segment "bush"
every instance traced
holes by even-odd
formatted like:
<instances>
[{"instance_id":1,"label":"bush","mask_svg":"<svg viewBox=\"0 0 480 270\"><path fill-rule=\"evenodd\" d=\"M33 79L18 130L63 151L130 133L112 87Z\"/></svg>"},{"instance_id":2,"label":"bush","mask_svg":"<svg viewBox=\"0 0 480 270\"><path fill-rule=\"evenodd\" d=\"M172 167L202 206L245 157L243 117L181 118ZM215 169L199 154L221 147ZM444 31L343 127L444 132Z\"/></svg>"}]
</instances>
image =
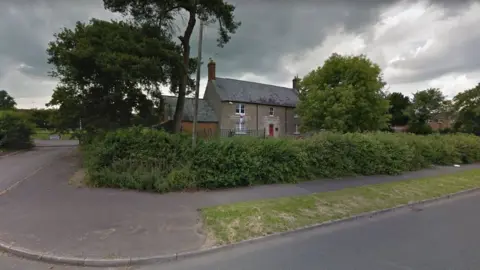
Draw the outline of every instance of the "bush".
<instances>
[{"instance_id":1,"label":"bush","mask_svg":"<svg viewBox=\"0 0 480 270\"><path fill-rule=\"evenodd\" d=\"M33 131L33 126L27 119L25 115L17 112L11 111L0 111L0 147L7 149L24 149L31 148L33 145L31 138Z\"/></svg>"},{"instance_id":2,"label":"bush","mask_svg":"<svg viewBox=\"0 0 480 270\"><path fill-rule=\"evenodd\" d=\"M197 189L213 189L279 183L291 183L314 178L332 178L353 175L388 175L430 167L432 165L448 165L458 163L470 163L480 161L480 138L472 135L455 134L443 135L422 135L387 133L360 133L340 134L324 132L303 140L283 139L262 139L250 137L239 137L210 140L200 140L194 151L191 147L191 138L184 135L174 135L159 131L132 128L108 133L84 147L86 165L92 182L97 186L122 188L162 192Z\"/></svg>"}]
</instances>

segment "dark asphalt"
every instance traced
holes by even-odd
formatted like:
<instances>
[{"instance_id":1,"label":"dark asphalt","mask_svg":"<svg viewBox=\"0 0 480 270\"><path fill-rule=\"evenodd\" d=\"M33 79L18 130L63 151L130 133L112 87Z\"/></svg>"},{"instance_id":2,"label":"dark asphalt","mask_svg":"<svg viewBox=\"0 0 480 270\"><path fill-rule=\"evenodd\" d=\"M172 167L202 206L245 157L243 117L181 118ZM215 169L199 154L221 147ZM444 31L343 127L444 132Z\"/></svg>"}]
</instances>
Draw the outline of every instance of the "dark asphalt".
<instances>
[{"instance_id":1,"label":"dark asphalt","mask_svg":"<svg viewBox=\"0 0 480 270\"><path fill-rule=\"evenodd\" d=\"M79 142L75 141L61 141L57 142L45 141L35 141L40 147L34 149L30 151L23 152L19 152L13 155L0 157L0 193L12 186L32 176L41 169L49 165L56 160L60 156L66 152L71 150ZM63 147L49 147L53 145L59 146Z\"/></svg>"},{"instance_id":2,"label":"dark asphalt","mask_svg":"<svg viewBox=\"0 0 480 270\"><path fill-rule=\"evenodd\" d=\"M0 240L11 243L18 247L65 256L104 258L159 255L198 249L205 245L205 236L200 232L201 225L197 209L202 207L258 199L307 194L340 189L349 187L438 175L467 169L480 168L480 164L465 166L458 168L451 166L413 172L397 176L377 176L340 179L332 181L315 181L289 185L272 185L207 192L157 194L105 189L76 188L67 182L79 168L79 158L74 149L76 142L60 141L38 141L36 150L0 158ZM3 195L1 191L16 183L21 183Z\"/></svg>"},{"instance_id":3,"label":"dark asphalt","mask_svg":"<svg viewBox=\"0 0 480 270\"><path fill-rule=\"evenodd\" d=\"M480 202L480 192L463 197L447 200L425 207L422 211L404 210L362 221L357 221L328 228L320 229L260 243L233 249L210 255L169 264L146 267L142 270L184 270L188 269L203 270L226 269L224 270L257 269L265 270L296 269L345 270L404 270L408 269L423 270L480 270L480 235L478 231L480 227L480 215L478 215Z\"/></svg>"},{"instance_id":4,"label":"dark asphalt","mask_svg":"<svg viewBox=\"0 0 480 270\"><path fill-rule=\"evenodd\" d=\"M5 270L92 270L96 269L125 270L267 270L299 269L340 270L475 270L480 269L480 235L478 231L480 224L480 216L477 209L480 204L480 192L439 202L423 207L421 211L403 210L365 220L355 221L327 228L323 228L224 251L191 259L170 263L139 267L105 268L86 268L45 264L0 254L0 269Z\"/></svg>"}]
</instances>

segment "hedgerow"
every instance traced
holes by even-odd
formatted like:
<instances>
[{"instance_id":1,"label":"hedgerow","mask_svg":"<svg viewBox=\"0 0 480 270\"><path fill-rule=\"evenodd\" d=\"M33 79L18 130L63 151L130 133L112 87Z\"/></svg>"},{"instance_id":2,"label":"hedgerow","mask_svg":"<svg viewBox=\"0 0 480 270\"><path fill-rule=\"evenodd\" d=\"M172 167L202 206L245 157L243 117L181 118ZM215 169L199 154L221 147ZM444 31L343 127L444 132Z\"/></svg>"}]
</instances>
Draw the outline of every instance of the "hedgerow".
<instances>
[{"instance_id":1,"label":"hedgerow","mask_svg":"<svg viewBox=\"0 0 480 270\"><path fill-rule=\"evenodd\" d=\"M472 135L458 134L421 136L410 134L376 133L356 133L340 134L324 132L302 140L286 139L262 139L250 137L239 137L205 140L199 141L195 149L191 149L191 138L184 135L174 135L159 131L132 128L111 132L83 147L85 155L85 160L91 183L97 186L122 188L163 192L183 190L228 188L264 184L289 183L318 178L332 178L356 175L392 175L429 167L433 165L446 165L476 162L480 161L480 138Z\"/></svg>"},{"instance_id":2,"label":"hedgerow","mask_svg":"<svg viewBox=\"0 0 480 270\"><path fill-rule=\"evenodd\" d=\"M31 138L34 129L32 123L29 122L27 117L23 114L19 112L13 111L0 111L0 148L11 150L14 150L31 148L33 145Z\"/></svg>"}]
</instances>

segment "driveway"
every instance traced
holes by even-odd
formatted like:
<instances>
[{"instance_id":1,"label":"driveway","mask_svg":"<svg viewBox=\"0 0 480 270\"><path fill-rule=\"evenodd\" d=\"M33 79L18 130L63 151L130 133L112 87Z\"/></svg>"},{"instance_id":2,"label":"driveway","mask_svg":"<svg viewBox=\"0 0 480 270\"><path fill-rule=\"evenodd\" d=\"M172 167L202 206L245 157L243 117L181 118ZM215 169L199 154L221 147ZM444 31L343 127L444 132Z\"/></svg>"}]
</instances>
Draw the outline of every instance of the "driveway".
<instances>
[{"instance_id":1,"label":"driveway","mask_svg":"<svg viewBox=\"0 0 480 270\"><path fill-rule=\"evenodd\" d=\"M0 158L0 181L3 190L16 184L14 188L0 196L0 240L10 243L17 247L64 256L107 258L160 255L199 249L205 246L205 237L201 230L201 224L197 208L235 202L336 190L348 187L437 175L473 168L480 168L479 164L459 167L441 167L395 176L379 176L339 179L332 181L315 181L289 185L272 185L211 192L155 194L150 193L109 189L78 188L69 184L69 180L79 169L80 163L75 141L37 141L38 147L34 150L7 157Z\"/></svg>"},{"instance_id":2,"label":"driveway","mask_svg":"<svg viewBox=\"0 0 480 270\"><path fill-rule=\"evenodd\" d=\"M65 141L47 141L37 140L36 143L39 147L27 152L18 152L8 156L0 156L0 193L13 185L30 177L41 169L56 161L59 157L72 150L78 143L78 141L71 140ZM51 147L53 146L62 146L60 147Z\"/></svg>"}]
</instances>

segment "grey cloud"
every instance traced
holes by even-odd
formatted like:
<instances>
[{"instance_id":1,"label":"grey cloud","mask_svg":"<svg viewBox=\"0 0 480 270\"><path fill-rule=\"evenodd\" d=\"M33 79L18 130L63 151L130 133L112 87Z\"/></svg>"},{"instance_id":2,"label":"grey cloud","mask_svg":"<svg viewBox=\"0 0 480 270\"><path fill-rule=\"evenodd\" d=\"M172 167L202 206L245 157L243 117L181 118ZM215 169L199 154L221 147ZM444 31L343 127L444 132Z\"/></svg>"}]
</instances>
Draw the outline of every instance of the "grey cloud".
<instances>
[{"instance_id":1,"label":"grey cloud","mask_svg":"<svg viewBox=\"0 0 480 270\"><path fill-rule=\"evenodd\" d=\"M471 25L471 29L462 29L462 31L455 31L448 36L448 39L441 40L437 40L436 48L431 52L427 51L414 58L408 58L405 60L394 63L392 67L410 71L412 75L391 78L391 83L402 83L415 82L429 80L451 73L466 73L479 69L480 55L477 48L480 46L480 32L477 25Z\"/></svg>"},{"instance_id":2,"label":"grey cloud","mask_svg":"<svg viewBox=\"0 0 480 270\"><path fill-rule=\"evenodd\" d=\"M237 1L236 16L243 24L224 48L216 48L216 31L214 26L208 27L204 42L204 56L216 58L219 76L236 75L247 72L264 75L274 80L284 80L286 73L280 65L281 58L288 54L311 49L321 44L329 32L339 26L343 26L346 31L360 33L377 20L378 12L385 4L379 5L380 1L365 2L361 3L350 1L324 2L320 4L314 1L291 1L287 2L279 1L258 1L254 5L249 2ZM192 52L196 52L196 39L192 43Z\"/></svg>"},{"instance_id":3,"label":"grey cloud","mask_svg":"<svg viewBox=\"0 0 480 270\"><path fill-rule=\"evenodd\" d=\"M0 2L0 36L2 40L0 44L0 57L12 59L13 61L25 64L32 68L21 69L25 74L36 76L46 76L51 67L47 63L46 49L49 41L53 39L53 34L60 31L64 27L73 27L77 20L85 21L96 15L100 15L109 18L114 17L103 10L102 2L90 0L82 2L82 5L72 5L72 2L55 0L38 0L34 1L8 0L4 0Z\"/></svg>"},{"instance_id":4,"label":"grey cloud","mask_svg":"<svg viewBox=\"0 0 480 270\"><path fill-rule=\"evenodd\" d=\"M290 76L281 66L280 59L287 54L301 52L318 46L332 29L342 25L347 32L363 33L378 20L378 16L383 8L399 1L393 0L372 0L368 1L350 0L325 1L311 0L296 1L288 0L233 0L237 8L235 15L243 24L224 48L217 48L216 43L217 33L216 25L209 26L205 32L203 56L205 61L211 56L217 61L218 76L233 77L248 72L268 77L272 81L285 81L285 76ZM0 61L23 63L33 68L21 69L25 74L35 76L45 76L50 69L45 51L48 41L53 38L53 33L57 32L63 27L72 27L77 20L86 21L90 18L111 19L114 15L104 10L102 0L63 1L59 0L1 0L0 8ZM464 9L469 1L443 1L431 1L438 5L448 5L451 10L446 16L454 16L460 7ZM198 27L196 28L192 41L192 56L196 56ZM406 68L414 69L422 65L411 62ZM0 78L8 66L0 65ZM16 8L19 13L15 14L10 13L11 8ZM206 74L206 66L202 70L203 78ZM437 63L437 67L444 64Z\"/></svg>"},{"instance_id":5,"label":"grey cloud","mask_svg":"<svg viewBox=\"0 0 480 270\"><path fill-rule=\"evenodd\" d=\"M280 58L289 53L296 52L315 47L322 42L329 30L336 26L343 25L347 31L358 32L374 22L380 5L384 1L377 0L361 3L350 1L325 2L320 4L316 1L275 1L263 0L259 1L237 0L233 2L237 7L235 15L238 20L242 21L242 25L229 43L223 49L216 47L217 30L215 25L206 29L204 43L204 57L214 57L218 64L218 72L220 76L234 76L247 72L269 76L275 79L283 77L282 68L278 66ZM77 20L87 21L91 16L107 19L113 15L103 10L103 5L101 0L82 1L82 4L73 1L45 0L28 1L24 0L6 0L0 2L0 10L1 26L0 35L4 41L0 46L0 57L9 58L15 61L32 67L22 71L29 75L46 76L50 68L46 61L46 55L45 51L48 41L53 38L53 33L59 31L61 27L72 27ZM192 42L192 55L196 55L196 41L198 28L196 29ZM8 12L14 7L20 14L12 14Z\"/></svg>"}]
</instances>

